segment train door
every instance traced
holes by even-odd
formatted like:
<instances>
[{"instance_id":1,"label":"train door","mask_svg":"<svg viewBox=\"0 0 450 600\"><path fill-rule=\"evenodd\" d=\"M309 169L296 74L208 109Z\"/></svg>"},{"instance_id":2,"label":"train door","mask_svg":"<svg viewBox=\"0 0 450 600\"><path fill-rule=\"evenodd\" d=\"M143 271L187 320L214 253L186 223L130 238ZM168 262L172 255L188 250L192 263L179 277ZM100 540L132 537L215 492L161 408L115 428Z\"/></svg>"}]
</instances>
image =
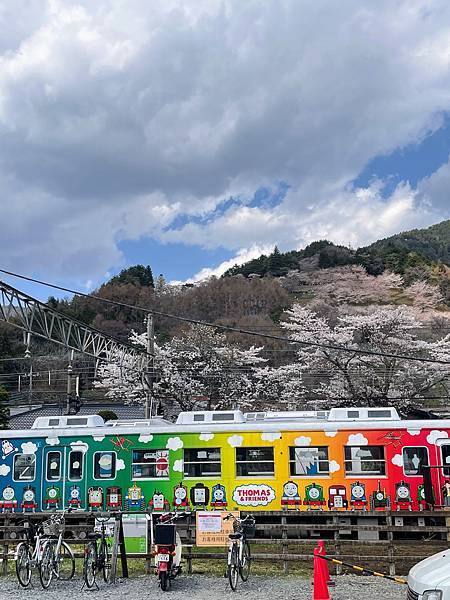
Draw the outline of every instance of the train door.
<instances>
[{"instance_id":1,"label":"train door","mask_svg":"<svg viewBox=\"0 0 450 600\"><path fill-rule=\"evenodd\" d=\"M438 505L446 507L450 507L450 439L446 438L436 440L436 446L438 453L437 460L437 464L442 466L437 470L438 472L437 483L436 487L439 488L435 491Z\"/></svg>"},{"instance_id":2,"label":"train door","mask_svg":"<svg viewBox=\"0 0 450 600\"><path fill-rule=\"evenodd\" d=\"M43 510L79 509L85 507L85 485L83 481L84 471L84 452L81 447L73 446L46 446L43 451L42 460L42 489L41 493Z\"/></svg>"}]
</instances>

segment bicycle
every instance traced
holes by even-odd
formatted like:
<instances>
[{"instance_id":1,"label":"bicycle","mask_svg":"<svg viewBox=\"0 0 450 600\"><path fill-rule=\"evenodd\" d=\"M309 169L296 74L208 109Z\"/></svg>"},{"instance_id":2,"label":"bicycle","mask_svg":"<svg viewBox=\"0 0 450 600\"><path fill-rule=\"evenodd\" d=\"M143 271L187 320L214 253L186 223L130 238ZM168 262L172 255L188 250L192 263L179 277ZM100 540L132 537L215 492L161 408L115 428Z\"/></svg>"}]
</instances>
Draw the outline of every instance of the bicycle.
<instances>
[{"instance_id":1,"label":"bicycle","mask_svg":"<svg viewBox=\"0 0 450 600\"><path fill-rule=\"evenodd\" d=\"M103 579L107 584L111 566L109 562L108 547L106 536L106 523L110 517L102 518L97 517L96 521L100 523L100 532L94 531L88 534L89 542L85 548L83 567L83 576L85 585L90 589L95 585L98 588L96 581L96 576L98 572L102 572Z\"/></svg>"},{"instance_id":2,"label":"bicycle","mask_svg":"<svg viewBox=\"0 0 450 600\"><path fill-rule=\"evenodd\" d=\"M233 533L229 535L229 545L227 557L227 576L232 590L236 591L239 575L244 583L247 581L250 574L251 556L249 543L247 539L248 529L253 528L255 524L255 519L249 514L243 519L234 516L230 512L223 520L233 519Z\"/></svg>"},{"instance_id":3,"label":"bicycle","mask_svg":"<svg viewBox=\"0 0 450 600\"><path fill-rule=\"evenodd\" d=\"M46 539L43 535L43 530L42 525L35 525L31 522L25 522L24 527L25 535L26 539L18 543L15 552L15 565L17 578L20 585L25 588L29 586L32 576L32 570L40 564Z\"/></svg>"},{"instance_id":4,"label":"bicycle","mask_svg":"<svg viewBox=\"0 0 450 600\"><path fill-rule=\"evenodd\" d=\"M74 554L71 548L67 543L63 541L63 535L65 527L65 520L64 513L59 514L52 514L50 518L42 523L43 530L46 537L41 560L39 563L39 573L41 584L44 589L48 589L54 576L61 580L69 580L73 578L75 571L75 561Z\"/></svg>"}]
</instances>

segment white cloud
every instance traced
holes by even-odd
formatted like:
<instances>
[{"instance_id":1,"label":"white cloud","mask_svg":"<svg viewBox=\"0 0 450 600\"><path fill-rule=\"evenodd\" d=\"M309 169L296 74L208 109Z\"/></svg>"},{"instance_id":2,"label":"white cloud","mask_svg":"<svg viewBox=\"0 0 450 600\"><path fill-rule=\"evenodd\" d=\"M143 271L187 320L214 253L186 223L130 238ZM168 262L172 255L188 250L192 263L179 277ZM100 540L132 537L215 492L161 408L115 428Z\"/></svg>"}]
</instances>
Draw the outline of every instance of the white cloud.
<instances>
[{"instance_id":1,"label":"white cloud","mask_svg":"<svg viewBox=\"0 0 450 600\"><path fill-rule=\"evenodd\" d=\"M408 428L407 431L411 436L415 436L420 434L421 432L421 428L413 429Z\"/></svg>"},{"instance_id":2,"label":"white cloud","mask_svg":"<svg viewBox=\"0 0 450 600\"><path fill-rule=\"evenodd\" d=\"M201 433L199 436L199 440L202 441L209 441L213 439L214 438L214 434L210 433Z\"/></svg>"},{"instance_id":3,"label":"white cloud","mask_svg":"<svg viewBox=\"0 0 450 600\"><path fill-rule=\"evenodd\" d=\"M10 201L2 204L2 219L10 224L0 240L3 264L25 271L47 263L56 274L72 273L85 286L95 285L105 271L122 263L121 242L148 237L230 249L241 260L252 251L252 246L292 248L323 237L355 245L403 229L436 221L447 215L448 170L445 165L412 190L402 183L387 199L376 185L356 190L351 183L372 158L417 144L442 124L438 115L449 110L448 43L449 3L437 0L425 8L422 3L380 1L371 6L354 1L342 4L327 0L320 11L315 3L229 0L225 6L218 0L189 2L181 0L133 5L113 0L69 4L61 1L25 3L7 0L0 14L0 28L5 32L0 43L0 138L0 186ZM291 189L277 206L253 203L255 189L285 180ZM195 216L195 223L170 230L174 217ZM227 265L197 273L195 279L221 272Z\"/></svg>"},{"instance_id":4,"label":"white cloud","mask_svg":"<svg viewBox=\"0 0 450 600\"><path fill-rule=\"evenodd\" d=\"M178 437L172 437L168 439L166 446L166 448L171 450L174 451L181 449L183 446L183 441Z\"/></svg>"},{"instance_id":5,"label":"white cloud","mask_svg":"<svg viewBox=\"0 0 450 600\"><path fill-rule=\"evenodd\" d=\"M182 459L178 459L174 461L173 468L172 470L176 472L183 472L183 461Z\"/></svg>"},{"instance_id":6,"label":"white cloud","mask_svg":"<svg viewBox=\"0 0 450 600\"><path fill-rule=\"evenodd\" d=\"M38 446L34 443L30 441L21 444L22 452L22 453L27 454L35 454Z\"/></svg>"},{"instance_id":7,"label":"white cloud","mask_svg":"<svg viewBox=\"0 0 450 600\"><path fill-rule=\"evenodd\" d=\"M105 437L105 435L103 434L97 434L92 436L94 441L99 442L103 441L103 440Z\"/></svg>"},{"instance_id":8,"label":"white cloud","mask_svg":"<svg viewBox=\"0 0 450 600\"><path fill-rule=\"evenodd\" d=\"M325 436L330 437L335 437L337 435L338 431L336 430L329 430L325 431Z\"/></svg>"},{"instance_id":9,"label":"white cloud","mask_svg":"<svg viewBox=\"0 0 450 600\"><path fill-rule=\"evenodd\" d=\"M10 466L9 466L5 464L1 464L0 467L0 476L6 476L10 471L11 470Z\"/></svg>"},{"instance_id":10,"label":"white cloud","mask_svg":"<svg viewBox=\"0 0 450 600\"><path fill-rule=\"evenodd\" d=\"M367 439L362 433L357 433L359 434L350 434L347 443L347 445L351 445L358 446L366 445L368 444L368 440Z\"/></svg>"},{"instance_id":11,"label":"white cloud","mask_svg":"<svg viewBox=\"0 0 450 600\"><path fill-rule=\"evenodd\" d=\"M404 463L402 454L398 453L400 454L395 454L392 458L392 463L397 466L399 467L403 467Z\"/></svg>"},{"instance_id":12,"label":"white cloud","mask_svg":"<svg viewBox=\"0 0 450 600\"><path fill-rule=\"evenodd\" d=\"M123 459L117 459L116 462L116 469L117 471L124 470L125 468L125 463Z\"/></svg>"},{"instance_id":13,"label":"white cloud","mask_svg":"<svg viewBox=\"0 0 450 600\"><path fill-rule=\"evenodd\" d=\"M151 434L141 434L138 439L138 441L144 443L148 443L153 440L153 435Z\"/></svg>"},{"instance_id":14,"label":"white cloud","mask_svg":"<svg viewBox=\"0 0 450 600\"><path fill-rule=\"evenodd\" d=\"M47 445L53 446L54 445L58 445L59 443L59 439L56 435L56 437L47 437L45 441Z\"/></svg>"},{"instance_id":15,"label":"white cloud","mask_svg":"<svg viewBox=\"0 0 450 600\"><path fill-rule=\"evenodd\" d=\"M297 446L310 446L311 442L311 438L306 436L299 436L294 440L294 444Z\"/></svg>"},{"instance_id":16,"label":"white cloud","mask_svg":"<svg viewBox=\"0 0 450 600\"><path fill-rule=\"evenodd\" d=\"M80 440L76 440L78 441L71 442L70 445L73 448L82 452L87 452L89 447L88 444Z\"/></svg>"},{"instance_id":17,"label":"white cloud","mask_svg":"<svg viewBox=\"0 0 450 600\"><path fill-rule=\"evenodd\" d=\"M330 473L338 472L337 471L341 468L339 463L337 461L333 460L332 459L329 463L329 469Z\"/></svg>"},{"instance_id":18,"label":"white cloud","mask_svg":"<svg viewBox=\"0 0 450 600\"><path fill-rule=\"evenodd\" d=\"M281 438L281 432L263 432L261 435L261 440L263 441L267 441L272 442Z\"/></svg>"},{"instance_id":19,"label":"white cloud","mask_svg":"<svg viewBox=\"0 0 450 600\"><path fill-rule=\"evenodd\" d=\"M436 430L432 430L428 435L426 439L429 444L435 444L438 439L448 438L449 437L448 432L444 431Z\"/></svg>"},{"instance_id":20,"label":"white cloud","mask_svg":"<svg viewBox=\"0 0 450 600\"><path fill-rule=\"evenodd\" d=\"M244 437L236 434L231 436L227 439L228 444L232 447L238 447L242 446L243 441Z\"/></svg>"}]
</instances>

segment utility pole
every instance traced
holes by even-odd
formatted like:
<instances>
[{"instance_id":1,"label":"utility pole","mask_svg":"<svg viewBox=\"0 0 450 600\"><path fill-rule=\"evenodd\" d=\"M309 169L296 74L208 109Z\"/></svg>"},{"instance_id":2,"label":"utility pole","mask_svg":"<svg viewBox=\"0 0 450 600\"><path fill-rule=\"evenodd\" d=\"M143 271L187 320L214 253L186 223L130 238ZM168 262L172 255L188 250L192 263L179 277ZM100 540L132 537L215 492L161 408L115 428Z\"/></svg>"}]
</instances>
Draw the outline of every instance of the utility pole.
<instances>
[{"instance_id":1,"label":"utility pole","mask_svg":"<svg viewBox=\"0 0 450 600\"><path fill-rule=\"evenodd\" d=\"M73 368L72 364L74 353L73 349L70 354L69 363L67 371L67 387L66 410L66 415L70 414L71 402L71 396L72 378Z\"/></svg>"},{"instance_id":2,"label":"utility pole","mask_svg":"<svg viewBox=\"0 0 450 600\"><path fill-rule=\"evenodd\" d=\"M148 314L147 319L147 361L146 384L145 416L146 419L153 417L153 403L154 399L153 394L154 370L154 322L153 315Z\"/></svg>"}]
</instances>

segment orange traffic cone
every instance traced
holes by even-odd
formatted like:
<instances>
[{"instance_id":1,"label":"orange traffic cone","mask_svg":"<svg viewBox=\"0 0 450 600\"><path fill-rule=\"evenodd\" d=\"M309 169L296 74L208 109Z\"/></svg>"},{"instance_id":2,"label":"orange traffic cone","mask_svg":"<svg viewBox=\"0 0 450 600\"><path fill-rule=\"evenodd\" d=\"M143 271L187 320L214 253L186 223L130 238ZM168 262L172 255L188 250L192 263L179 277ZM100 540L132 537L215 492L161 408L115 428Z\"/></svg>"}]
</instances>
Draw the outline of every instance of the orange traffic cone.
<instances>
[{"instance_id":1,"label":"orange traffic cone","mask_svg":"<svg viewBox=\"0 0 450 600\"><path fill-rule=\"evenodd\" d=\"M334 584L331 579L329 572L328 563L327 561L322 559L320 563L324 571L325 580L329 586L333 586ZM318 547L317 547L319 551L318 554L321 555L326 555L326 553L325 542L322 540L318 540Z\"/></svg>"},{"instance_id":2,"label":"orange traffic cone","mask_svg":"<svg viewBox=\"0 0 450 600\"><path fill-rule=\"evenodd\" d=\"M328 580L329 576L327 578L328 567L326 565L326 571L322 563L326 563L325 559L319 558L322 553L320 546L319 548L314 548L314 564L313 587L313 600L332 600L329 593L327 585Z\"/></svg>"}]
</instances>

